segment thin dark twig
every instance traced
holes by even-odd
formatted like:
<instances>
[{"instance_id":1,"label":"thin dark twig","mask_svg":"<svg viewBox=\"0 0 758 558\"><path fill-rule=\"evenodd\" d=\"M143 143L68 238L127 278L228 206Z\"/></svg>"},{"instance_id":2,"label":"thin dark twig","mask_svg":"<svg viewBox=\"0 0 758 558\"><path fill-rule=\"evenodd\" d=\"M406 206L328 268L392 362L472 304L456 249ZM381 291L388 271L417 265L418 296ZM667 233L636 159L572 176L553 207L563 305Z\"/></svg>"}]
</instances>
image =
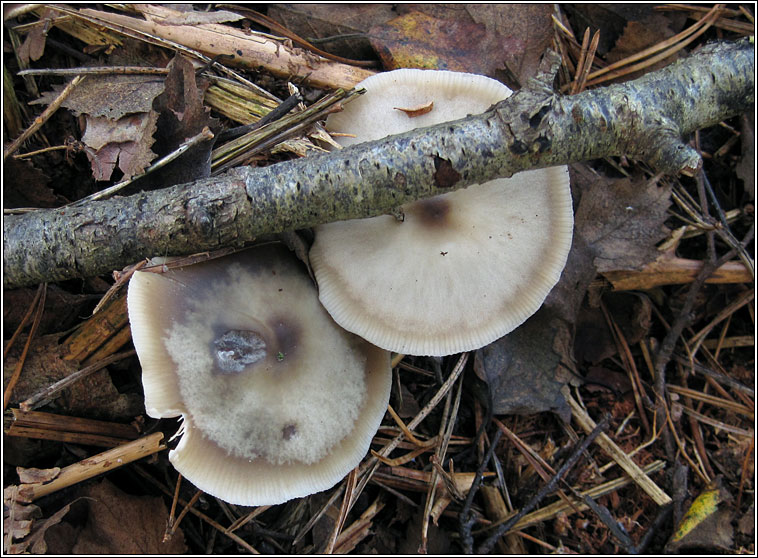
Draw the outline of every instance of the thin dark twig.
<instances>
[{"instance_id":1,"label":"thin dark twig","mask_svg":"<svg viewBox=\"0 0 758 558\"><path fill-rule=\"evenodd\" d=\"M673 504L668 504L660 509L655 519L635 549L637 553L643 553L649 545L654 537L659 531L672 512Z\"/></svg>"},{"instance_id":2,"label":"thin dark twig","mask_svg":"<svg viewBox=\"0 0 758 558\"><path fill-rule=\"evenodd\" d=\"M706 279L719 267L734 257L738 251L737 248L733 248L716 260L710 259L704 263L690 287L678 316L669 329L660 346L655 358L654 368L655 376L655 391L657 398L656 411L660 424L665 424L666 416L665 409L666 379L665 368L670 360L677 341L684 329L691 321L693 309L697 299L697 295L705 283ZM673 461L674 444L667 430L663 432L667 455ZM744 246L753 236L753 227L739 245Z\"/></svg>"},{"instance_id":3,"label":"thin dark twig","mask_svg":"<svg viewBox=\"0 0 758 558\"><path fill-rule=\"evenodd\" d=\"M4 348L3 359L6 358L11 348L35 312L39 300L47 284L42 283L38 287L34 297L19 325L9 341L6 344Z\"/></svg>"},{"instance_id":4,"label":"thin dark twig","mask_svg":"<svg viewBox=\"0 0 758 558\"><path fill-rule=\"evenodd\" d=\"M280 104L256 122L226 130L220 133L217 137L217 143L233 140L253 130L257 129L270 122L277 120L289 112L299 103L303 100L302 96L298 93L296 93L287 98Z\"/></svg>"},{"instance_id":5,"label":"thin dark twig","mask_svg":"<svg viewBox=\"0 0 758 558\"><path fill-rule=\"evenodd\" d=\"M481 554L487 554L491 552L498 539L506 533L523 517L537 506L546 496L555 491L560 480L576 463L580 457L598 435L606 429L610 419L609 415L605 415L597 425L575 449L569 457L559 469L549 483L543 486L540 490L518 513L502 524L498 526L495 532L486 539L476 551Z\"/></svg>"},{"instance_id":6,"label":"thin dark twig","mask_svg":"<svg viewBox=\"0 0 758 558\"><path fill-rule=\"evenodd\" d=\"M589 495L585 494L582 498L584 502L598 517L608 528L613 536L619 541L624 548L626 554L638 554L632 540L622 525L615 520L606 507L599 504Z\"/></svg>"},{"instance_id":7,"label":"thin dark twig","mask_svg":"<svg viewBox=\"0 0 758 558\"><path fill-rule=\"evenodd\" d=\"M40 294L39 298L35 297L37 304L36 310L26 342L13 372L5 388L3 400L3 411L7 407L24 364L33 339L34 339L44 311L47 293L47 283L43 283L37 288Z\"/></svg>"},{"instance_id":8,"label":"thin dark twig","mask_svg":"<svg viewBox=\"0 0 758 558\"><path fill-rule=\"evenodd\" d=\"M474 496L478 491L482 481L484 472L493 456L496 447L502 435L502 431L497 429L491 442L487 452L478 469L459 516L459 531L461 539L461 543L466 554L473 554L473 538L471 534L471 530L475 522L471 509Z\"/></svg>"}]
</instances>

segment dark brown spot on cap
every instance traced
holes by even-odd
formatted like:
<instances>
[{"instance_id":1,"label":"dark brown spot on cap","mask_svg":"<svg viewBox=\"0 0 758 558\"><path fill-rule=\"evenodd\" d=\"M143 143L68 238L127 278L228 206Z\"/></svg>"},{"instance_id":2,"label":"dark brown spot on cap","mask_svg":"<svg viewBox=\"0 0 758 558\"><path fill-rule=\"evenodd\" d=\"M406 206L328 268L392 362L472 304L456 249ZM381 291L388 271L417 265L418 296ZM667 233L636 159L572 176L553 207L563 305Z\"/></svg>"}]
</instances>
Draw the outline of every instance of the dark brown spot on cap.
<instances>
[{"instance_id":1,"label":"dark brown spot on cap","mask_svg":"<svg viewBox=\"0 0 758 558\"><path fill-rule=\"evenodd\" d=\"M434 197L428 199L420 200L414 203L411 210L424 226L431 227L442 227L448 224L450 211L450 203L445 199L438 197Z\"/></svg>"}]
</instances>

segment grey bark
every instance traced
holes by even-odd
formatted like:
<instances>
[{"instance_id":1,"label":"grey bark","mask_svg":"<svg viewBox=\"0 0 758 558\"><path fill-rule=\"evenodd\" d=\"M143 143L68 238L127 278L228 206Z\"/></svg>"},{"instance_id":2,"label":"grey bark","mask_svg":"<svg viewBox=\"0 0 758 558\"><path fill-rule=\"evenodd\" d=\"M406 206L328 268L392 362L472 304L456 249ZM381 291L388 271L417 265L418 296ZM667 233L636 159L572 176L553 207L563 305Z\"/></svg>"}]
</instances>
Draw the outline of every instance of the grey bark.
<instances>
[{"instance_id":1,"label":"grey bark","mask_svg":"<svg viewBox=\"0 0 758 558\"><path fill-rule=\"evenodd\" d=\"M660 172L694 174L702 163L698 154L682 140L690 133L750 109L754 102L754 50L752 40L707 45L686 59L633 81L565 97L556 94L551 87L559 62L556 55L547 56L539 73L525 88L483 114L317 156L259 168L241 167L216 177L133 196L6 217L4 223L4 287L11 288L43 282L98 275L156 255L182 255L244 244L262 235L313 226L321 223L388 213L404 203L527 170L622 154L646 163Z\"/></svg>"}]
</instances>

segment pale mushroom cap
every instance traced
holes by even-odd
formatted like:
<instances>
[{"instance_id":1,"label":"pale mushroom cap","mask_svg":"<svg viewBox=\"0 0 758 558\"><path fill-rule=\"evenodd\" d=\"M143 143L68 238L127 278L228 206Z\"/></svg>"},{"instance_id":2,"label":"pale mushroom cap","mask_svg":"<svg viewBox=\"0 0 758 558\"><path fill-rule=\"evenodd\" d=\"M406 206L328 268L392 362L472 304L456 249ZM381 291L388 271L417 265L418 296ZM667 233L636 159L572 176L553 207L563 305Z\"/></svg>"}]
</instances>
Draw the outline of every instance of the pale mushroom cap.
<instances>
[{"instance_id":1,"label":"pale mushroom cap","mask_svg":"<svg viewBox=\"0 0 758 558\"><path fill-rule=\"evenodd\" d=\"M129 285L128 304L133 339L142 367L147 413L154 417L184 417L182 439L169 456L176 469L201 490L232 503L244 505L269 505L324 490L334 485L362 460L387 408L391 377L388 353L339 328L319 304L314 286L299 262L287 250L277 246L268 246L162 273L136 272Z\"/></svg>"},{"instance_id":2,"label":"pale mushroom cap","mask_svg":"<svg viewBox=\"0 0 758 558\"><path fill-rule=\"evenodd\" d=\"M338 324L383 348L405 354L440 356L479 348L510 332L535 312L559 278L572 243L573 215L567 167L556 167L520 173L509 179L500 179L402 206L404 222L390 215L319 225L309 257L319 286L320 300ZM336 138L344 144L366 141L482 112L511 93L505 86L484 76L408 69L375 75L358 85L367 89L365 95L346 105L344 112L330 116L327 125L333 131L357 134L357 138ZM433 111L413 119L393 107L416 107L433 100ZM419 78L425 83L421 93L409 83Z\"/></svg>"}]
</instances>

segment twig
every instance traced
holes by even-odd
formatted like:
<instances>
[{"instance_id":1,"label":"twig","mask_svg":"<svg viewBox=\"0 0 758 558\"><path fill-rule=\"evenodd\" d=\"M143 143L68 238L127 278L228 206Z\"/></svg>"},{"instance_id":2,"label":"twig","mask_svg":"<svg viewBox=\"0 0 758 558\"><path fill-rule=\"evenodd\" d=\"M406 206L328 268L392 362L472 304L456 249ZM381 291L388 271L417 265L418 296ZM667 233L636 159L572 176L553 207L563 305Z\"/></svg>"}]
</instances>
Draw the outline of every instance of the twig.
<instances>
[{"instance_id":1,"label":"twig","mask_svg":"<svg viewBox=\"0 0 758 558\"><path fill-rule=\"evenodd\" d=\"M583 495L582 499L585 503L598 517L608 528L613 536L620 542L627 554L637 554L634 547L633 542L624 528L612 516L606 507L599 504L589 495Z\"/></svg>"},{"instance_id":2,"label":"twig","mask_svg":"<svg viewBox=\"0 0 758 558\"><path fill-rule=\"evenodd\" d=\"M29 501L33 501L62 489L155 453L167 448L162 442L163 438L163 432L156 432L133 441L75 463L62 469L57 477L48 483L39 485L26 485L20 490L25 491Z\"/></svg>"},{"instance_id":3,"label":"twig","mask_svg":"<svg viewBox=\"0 0 758 558\"><path fill-rule=\"evenodd\" d=\"M141 173L79 200L63 207L79 207L91 201L105 199L121 190L135 181L145 176L158 170L179 157L193 147L201 142L213 139L214 135L207 126L197 134L184 142L175 150L161 158Z\"/></svg>"},{"instance_id":4,"label":"twig","mask_svg":"<svg viewBox=\"0 0 758 558\"><path fill-rule=\"evenodd\" d=\"M19 409L10 409L13 417L5 435L67 442L111 448L122 444L127 441L136 439L139 435L138 429L132 425L33 411L25 412Z\"/></svg>"},{"instance_id":5,"label":"twig","mask_svg":"<svg viewBox=\"0 0 758 558\"><path fill-rule=\"evenodd\" d=\"M574 450L564 463L558 470L550 482L543 486L533 498L516 514L503 524L499 525L497 529L478 547L477 552L481 554L487 554L491 552L498 539L506 533L523 517L538 505L543 498L553 492L556 488L558 483L566 473L567 471L571 469L591 443L600 435L607 426L610 418L606 415Z\"/></svg>"},{"instance_id":6,"label":"twig","mask_svg":"<svg viewBox=\"0 0 758 558\"><path fill-rule=\"evenodd\" d=\"M339 514L324 551L323 554L332 554L334 550L336 542L344 526L348 514L351 507L351 502L353 498L353 493L356 485L358 468L352 469L345 480L345 492Z\"/></svg>"},{"instance_id":7,"label":"twig","mask_svg":"<svg viewBox=\"0 0 758 558\"><path fill-rule=\"evenodd\" d=\"M703 164L700 155L680 137L748 109L754 102L753 49L747 39L733 43L707 45L690 57L628 83L562 97L548 92L561 61L551 50L531 84L482 114L317 156L286 161L264 167L242 167L227 175L113 200L93 202L80 211L42 210L4 220L4 283L7 288L109 272L158 253L182 254L241 244L259 236L341 220L385 214L401 204L537 167L622 154L643 160L657 171L692 174ZM452 178L441 179L438 170L441 159L455 171ZM691 75L714 75L693 84ZM110 234L111 243L93 241ZM673 88L683 95L665 93Z\"/></svg>"},{"instance_id":8,"label":"twig","mask_svg":"<svg viewBox=\"0 0 758 558\"><path fill-rule=\"evenodd\" d=\"M180 514L176 520L166 531L164 535L164 542L168 541L174 534L179 525L183 519L204 492L198 489L190 500L185 506Z\"/></svg>"},{"instance_id":9,"label":"twig","mask_svg":"<svg viewBox=\"0 0 758 558\"><path fill-rule=\"evenodd\" d=\"M49 75L73 76L82 75L120 75L124 74L153 75L164 75L168 74L169 68L136 66L100 66L96 67L58 68L32 69L27 69L17 72L17 76L38 75L44 76Z\"/></svg>"},{"instance_id":10,"label":"twig","mask_svg":"<svg viewBox=\"0 0 758 558\"><path fill-rule=\"evenodd\" d=\"M502 431L498 429L495 433L485 456L478 468L473 482L458 518L459 522L459 532L463 549L466 554L473 554L473 538L471 530L476 521L471 509L474 497L478 491L482 481L484 472L493 456L496 447L499 442L502 435Z\"/></svg>"},{"instance_id":11,"label":"twig","mask_svg":"<svg viewBox=\"0 0 758 558\"><path fill-rule=\"evenodd\" d=\"M31 344L41 320L44 309L46 299L47 287L47 283L41 283L38 288L39 297L35 296L37 303L36 312L23 350L12 375L8 382L4 393L3 406L3 410L6 409L12 395L13 390L19 378Z\"/></svg>"},{"instance_id":12,"label":"twig","mask_svg":"<svg viewBox=\"0 0 758 558\"><path fill-rule=\"evenodd\" d=\"M39 300L46 288L44 284L37 285L38 286L33 299L19 325L9 341L5 345L3 355L3 359L7 358L8 353L23 330L23 329L31 318L37 308L37 304Z\"/></svg>"},{"instance_id":13,"label":"twig","mask_svg":"<svg viewBox=\"0 0 758 558\"><path fill-rule=\"evenodd\" d=\"M256 549L240 537L221 525L217 522L195 508L189 508L189 512L198 517L212 527L228 537L252 554L260 554ZM165 494L171 498L172 492L166 488L151 476L144 471L141 467L135 465L132 469L155 486ZM186 505L185 500L177 499L179 504Z\"/></svg>"},{"instance_id":14,"label":"twig","mask_svg":"<svg viewBox=\"0 0 758 558\"><path fill-rule=\"evenodd\" d=\"M669 504L661 508L660 509L655 519L648 529L647 531L640 541L636 548L637 553L642 554L646 549L648 547L654 536L658 534L665 521L667 520L673 509L673 505Z\"/></svg>"},{"instance_id":15,"label":"twig","mask_svg":"<svg viewBox=\"0 0 758 558\"><path fill-rule=\"evenodd\" d=\"M109 356L96 363L81 369L58 381L42 389L18 405L24 411L30 411L39 406L38 403L48 400L56 394L69 387L74 383L113 363L132 356L137 352L133 350L129 350Z\"/></svg>"},{"instance_id":16,"label":"twig","mask_svg":"<svg viewBox=\"0 0 758 558\"><path fill-rule=\"evenodd\" d=\"M598 438L598 445L616 461L623 470L659 505L664 505L670 502L671 498L647 476L643 473L639 466L604 433L601 433ZM564 397L571 408L574 417L586 432L594 431L595 423L587 413L571 395L567 390L563 390Z\"/></svg>"},{"instance_id":17,"label":"twig","mask_svg":"<svg viewBox=\"0 0 758 558\"><path fill-rule=\"evenodd\" d=\"M462 372L468 359L469 353L462 353L450 375L432 398L407 426L411 430L415 429L437 405L449 390ZM377 456L373 455L360 466L359 474L361 478L355 491L354 500L358 497L378 467L380 462ZM316 522L337 499L345 487L341 487L335 490L326 503L321 508L306 524L299 532L293 541L293 545L297 544L310 530ZM378 452L383 458L390 454L404 438L404 434L401 432Z\"/></svg>"},{"instance_id":18,"label":"twig","mask_svg":"<svg viewBox=\"0 0 758 558\"><path fill-rule=\"evenodd\" d=\"M229 129L222 132L217 136L217 143L221 143L232 140L261 127L268 123L279 119L289 112L303 100L302 96L299 93L291 95L267 114L262 117L257 121L250 124Z\"/></svg>"},{"instance_id":19,"label":"twig","mask_svg":"<svg viewBox=\"0 0 758 558\"><path fill-rule=\"evenodd\" d=\"M86 77L79 75L72 80L66 86L58 95L53 102L49 104L45 110L36 118L30 127L25 130L22 134L10 143L4 150L4 160L12 154L51 117L57 110L71 93Z\"/></svg>"}]
</instances>

